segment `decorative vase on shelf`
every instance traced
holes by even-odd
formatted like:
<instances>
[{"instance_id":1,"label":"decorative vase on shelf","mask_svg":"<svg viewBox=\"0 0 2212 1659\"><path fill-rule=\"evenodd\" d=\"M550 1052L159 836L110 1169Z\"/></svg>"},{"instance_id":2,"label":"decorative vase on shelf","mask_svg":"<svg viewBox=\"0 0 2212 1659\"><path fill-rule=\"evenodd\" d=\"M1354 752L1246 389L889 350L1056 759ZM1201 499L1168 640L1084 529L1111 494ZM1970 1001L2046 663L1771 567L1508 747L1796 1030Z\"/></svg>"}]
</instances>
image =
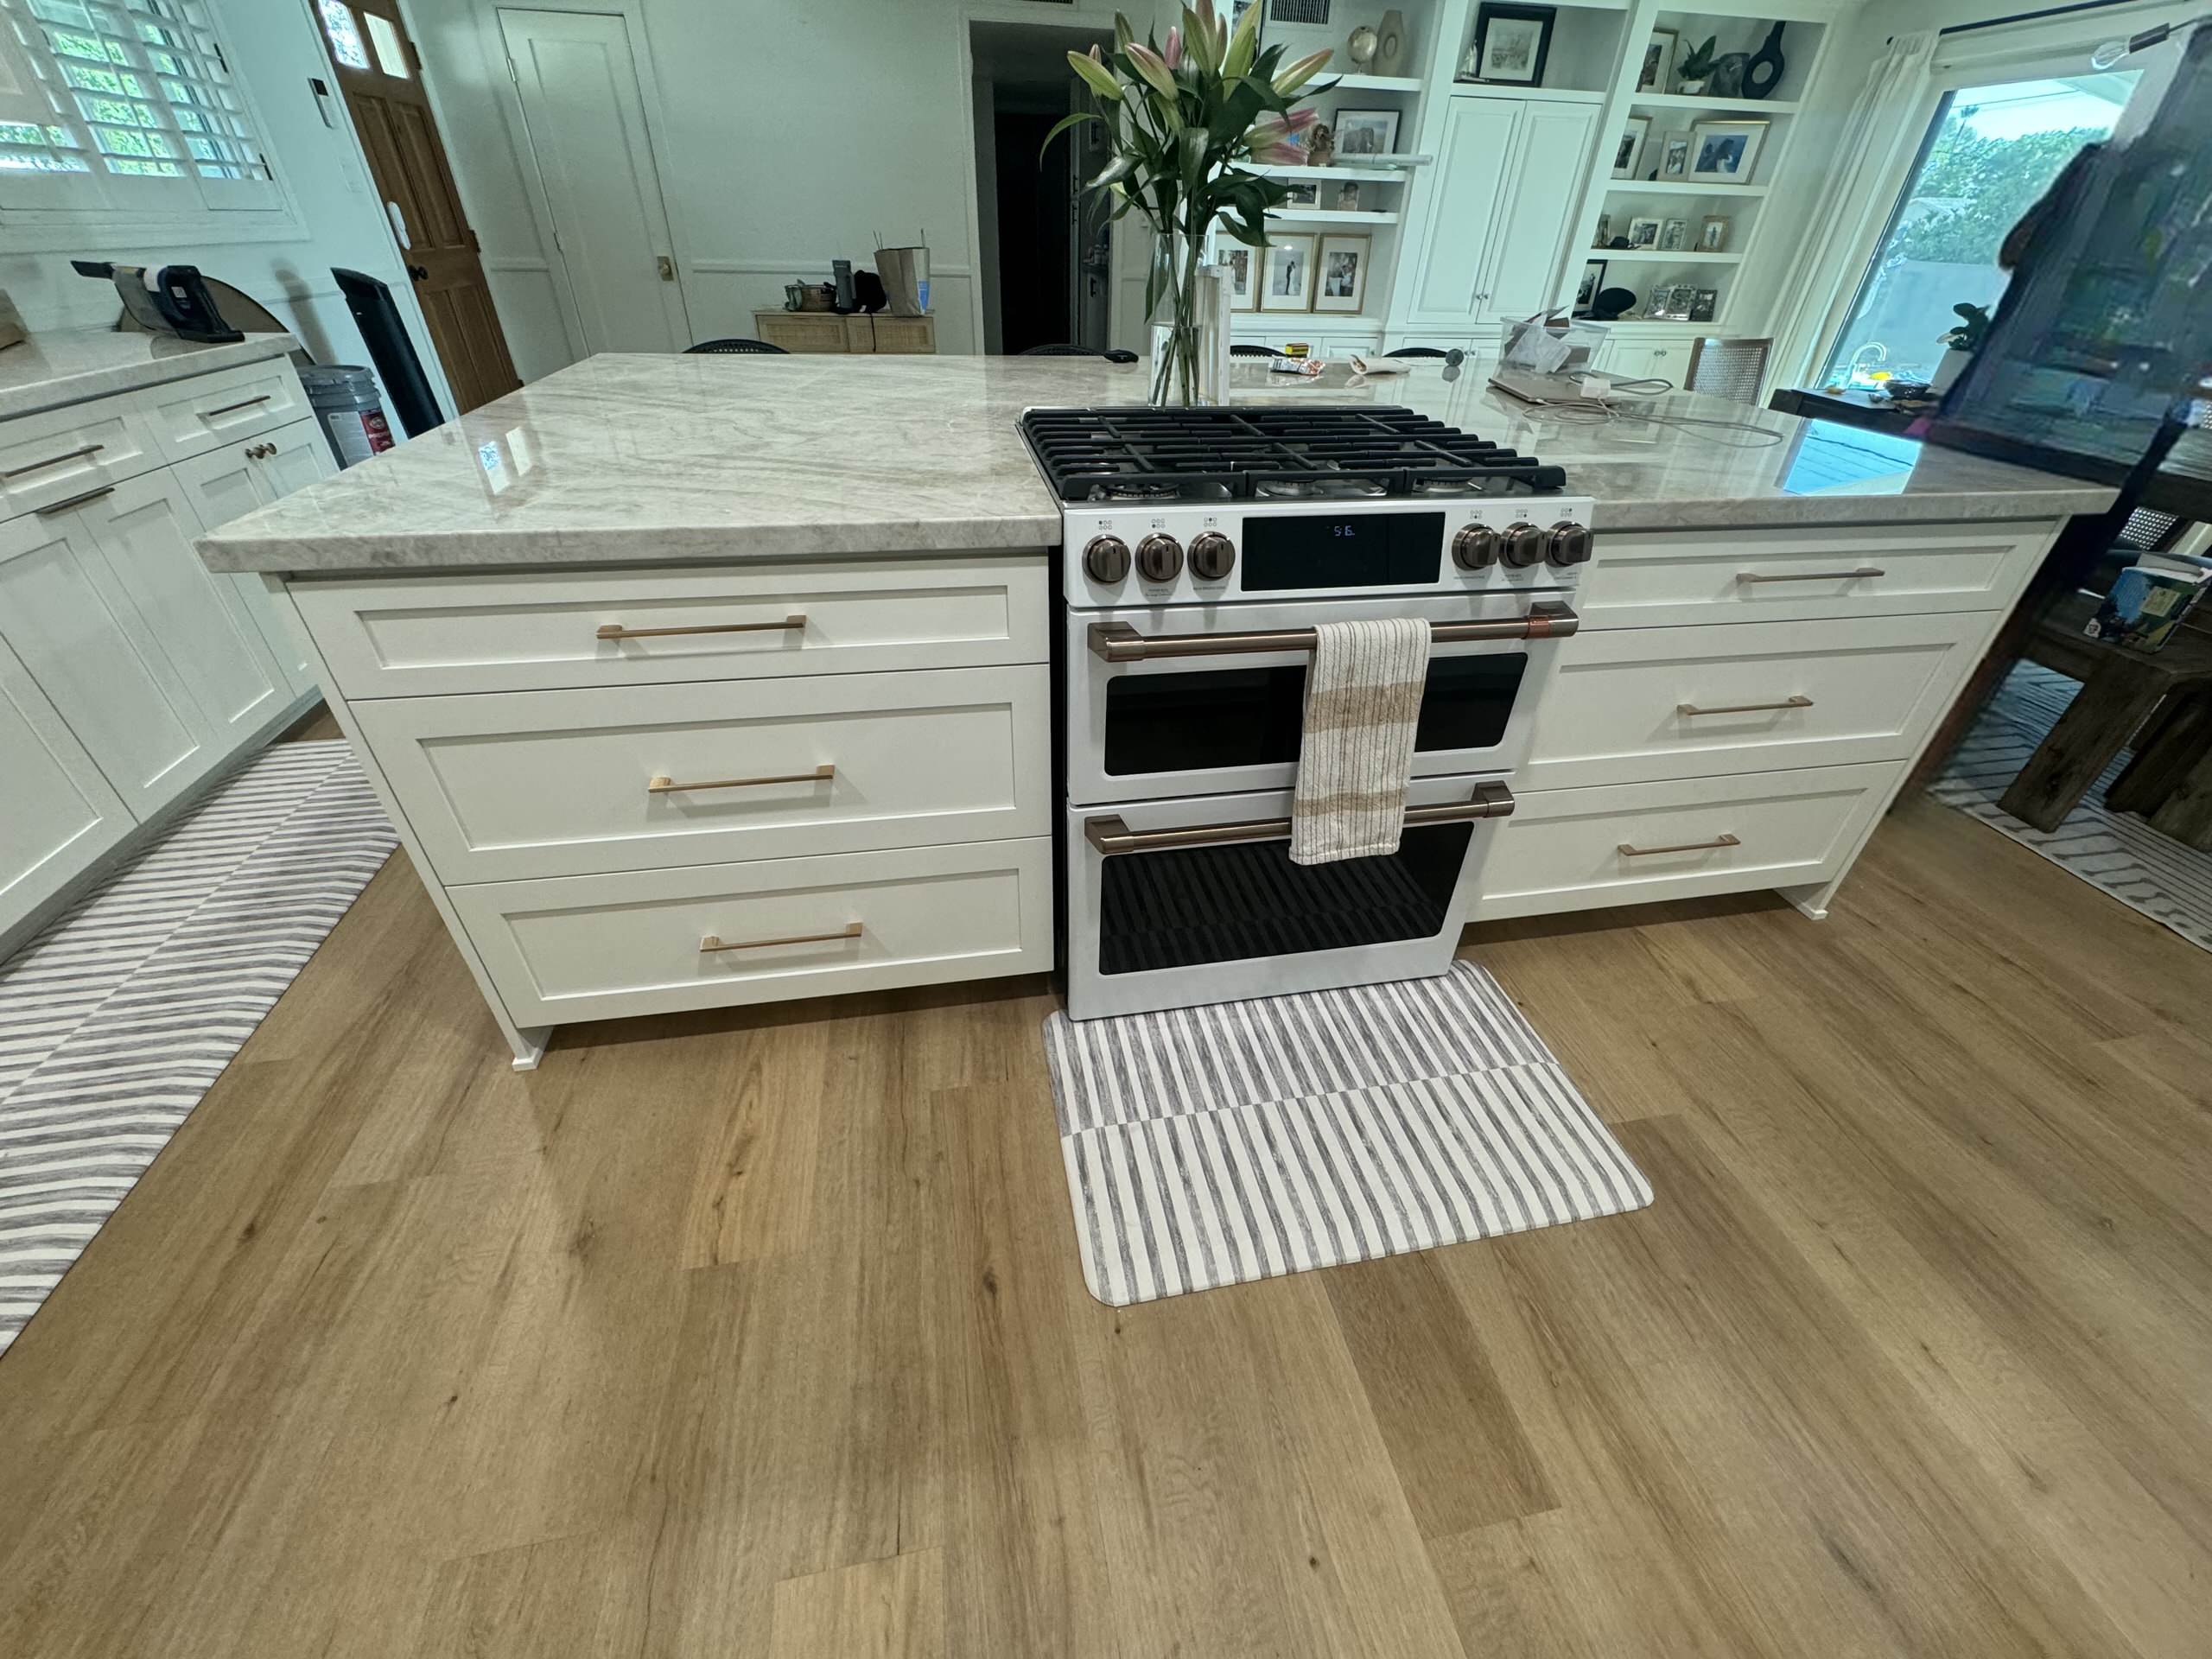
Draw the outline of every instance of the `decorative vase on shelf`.
<instances>
[{"instance_id":1,"label":"decorative vase on shelf","mask_svg":"<svg viewBox=\"0 0 2212 1659\"><path fill-rule=\"evenodd\" d=\"M1741 95L1749 55L1744 53L1734 52L1724 54L1716 60L1707 80L1708 93L1716 98L1733 99Z\"/></svg>"},{"instance_id":2,"label":"decorative vase on shelf","mask_svg":"<svg viewBox=\"0 0 2212 1659\"><path fill-rule=\"evenodd\" d=\"M1772 94L1783 72L1785 60L1781 49L1784 24L1776 21L1762 46L1749 60L1744 76L1742 95L1751 99L1764 100Z\"/></svg>"},{"instance_id":3,"label":"decorative vase on shelf","mask_svg":"<svg viewBox=\"0 0 2212 1659\"><path fill-rule=\"evenodd\" d=\"M1676 92L1681 95L1695 96L1702 94L1706 87L1706 80L1701 78L1684 78L1677 83Z\"/></svg>"},{"instance_id":4,"label":"decorative vase on shelf","mask_svg":"<svg viewBox=\"0 0 2212 1659\"><path fill-rule=\"evenodd\" d=\"M1308 160L1301 137L1318 120L1317 110L1290 106L1332 55L1320 50L1284 66L1282 46L1258 48L1260 5L1249 6L1233 29L1209 0L1200 0L1182 12L1190 30L1170 29L1164 47L1137 40L1117 15L1114 48L1066 56L1093 96L1096 108L1071 114L1054 125L1045 142L1082 123L1103 122L1112 158L1086 187L1110 193L1115 219L1135 212L1154 236L1145 303L1154 330L1149 401L1155 406L1185 406L1217 401L1224 394L1228 349L1228 272L1200 263L1209 235L1227 235L1253 249L1255 272L1267 241L1267 212L1287 200L1287 187L1254 167L1297 166ZM1333 89L1332 82L1311 88L1316 95Z\"/></svg>"}]
</instances>

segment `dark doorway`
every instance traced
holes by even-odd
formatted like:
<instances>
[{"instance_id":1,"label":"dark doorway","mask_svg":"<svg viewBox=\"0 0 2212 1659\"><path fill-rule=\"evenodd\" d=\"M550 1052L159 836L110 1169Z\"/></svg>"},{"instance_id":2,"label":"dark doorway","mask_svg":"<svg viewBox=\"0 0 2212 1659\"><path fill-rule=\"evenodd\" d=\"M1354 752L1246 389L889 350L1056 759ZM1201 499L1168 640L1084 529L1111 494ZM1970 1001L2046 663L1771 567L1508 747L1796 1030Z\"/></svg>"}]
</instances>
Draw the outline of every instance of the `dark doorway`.
<instances>
[{"instance_id":1,"label":"dark doorway","mask_svg":"<svg viewBox=\"0 0 2212 1659\"><path fill-rule=\"evenodd\" d=\"M1103 198L1079 188L1105 161L1095 127L1065 134L1039 156L1046 133L1069 111L1088 106L1080 82L1067 67L1065 54L1110 38L1055 25L977 22L971 29L984 350L1011 354L1040 345L1072 344L1102 350L1109 345L1111 243Z\"/></svg>"}]
</instances>

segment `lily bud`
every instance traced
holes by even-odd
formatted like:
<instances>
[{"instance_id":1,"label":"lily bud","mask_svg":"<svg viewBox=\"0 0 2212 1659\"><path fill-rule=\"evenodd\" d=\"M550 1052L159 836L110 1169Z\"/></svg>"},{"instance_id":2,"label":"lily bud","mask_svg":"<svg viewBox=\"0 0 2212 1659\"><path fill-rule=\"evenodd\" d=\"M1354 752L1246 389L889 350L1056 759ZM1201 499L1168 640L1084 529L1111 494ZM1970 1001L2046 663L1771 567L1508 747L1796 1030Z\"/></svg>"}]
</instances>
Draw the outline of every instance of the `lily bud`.
<instances>
[{"instance_id":1,"label":"lily bud","mask_svg":"<svg viewBox=\"0 0 2212 1659\"><path fill-rule=\"evenodd\" d=\"M1180 65L1183 50L1182 36L1179 27L1172 27L1168 33L1162 54L1163 66L1172 72Z\"/></svg>"},{"instance_id":2,"label":"lily bud","mask_svg":"<svg viewBox=\"0 0 2212 1659\"><path fill-rule=\"evenodd\" d=\"M1280 71L1273 84L1274 91L1281 96L1288 96L1305 86L1331 59L1332 52L1322 49L1299 60Z\"/></svg>"}]
</instances>

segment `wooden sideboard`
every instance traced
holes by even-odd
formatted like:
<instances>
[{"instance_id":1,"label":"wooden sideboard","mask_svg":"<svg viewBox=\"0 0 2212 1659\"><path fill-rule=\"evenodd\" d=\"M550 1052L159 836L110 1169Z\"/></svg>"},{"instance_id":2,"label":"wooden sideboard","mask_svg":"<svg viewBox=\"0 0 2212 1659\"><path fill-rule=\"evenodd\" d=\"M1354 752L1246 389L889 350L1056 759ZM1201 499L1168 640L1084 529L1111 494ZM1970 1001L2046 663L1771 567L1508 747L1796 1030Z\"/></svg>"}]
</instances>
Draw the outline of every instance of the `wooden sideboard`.
<instances>
[{"instance_id":1,"label":"wooden sideboard","mask_svg":"<svg viewBox=\"0 0 2212 1659\"><path fill-rule=\"evenodd\" d=\"M844 315L829 312L796 312L776 308L754 312L754 336L794 353L931 354L937 351L934 315L911 317L886 314Z\"/></svg>"}]
</instances>

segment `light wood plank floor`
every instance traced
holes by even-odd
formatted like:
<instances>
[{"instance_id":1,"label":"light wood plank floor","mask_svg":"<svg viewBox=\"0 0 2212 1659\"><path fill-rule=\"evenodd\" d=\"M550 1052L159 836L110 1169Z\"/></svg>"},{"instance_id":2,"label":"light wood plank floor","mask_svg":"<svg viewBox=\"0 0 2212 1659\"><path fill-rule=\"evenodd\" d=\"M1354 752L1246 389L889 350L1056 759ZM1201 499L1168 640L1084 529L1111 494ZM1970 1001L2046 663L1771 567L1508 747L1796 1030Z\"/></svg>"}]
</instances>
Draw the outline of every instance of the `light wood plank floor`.
<instances>
[{"instance_id":1,"label":"light wood plank floor","mask_svg":"<svg viewBox=\"0 0 2212 1659\"><path fill-rule=\"evenodd\" d=\"M2212 1644L2212 960L1965 817L1918 805L1891 821L1826 925L1759 899L1489 929L1469 944L1522 1003L1655 1183L1657 1203L1638 1215L1113 1312L1083 1290L1036 1038L1043 995L928 993L606 1027L560 1041L538 1074L514 1076L404 855L381 874L0 1366L0 1654L180 1659L324 1656L2205 1656Z\"/></svg>"}]
</instances>

